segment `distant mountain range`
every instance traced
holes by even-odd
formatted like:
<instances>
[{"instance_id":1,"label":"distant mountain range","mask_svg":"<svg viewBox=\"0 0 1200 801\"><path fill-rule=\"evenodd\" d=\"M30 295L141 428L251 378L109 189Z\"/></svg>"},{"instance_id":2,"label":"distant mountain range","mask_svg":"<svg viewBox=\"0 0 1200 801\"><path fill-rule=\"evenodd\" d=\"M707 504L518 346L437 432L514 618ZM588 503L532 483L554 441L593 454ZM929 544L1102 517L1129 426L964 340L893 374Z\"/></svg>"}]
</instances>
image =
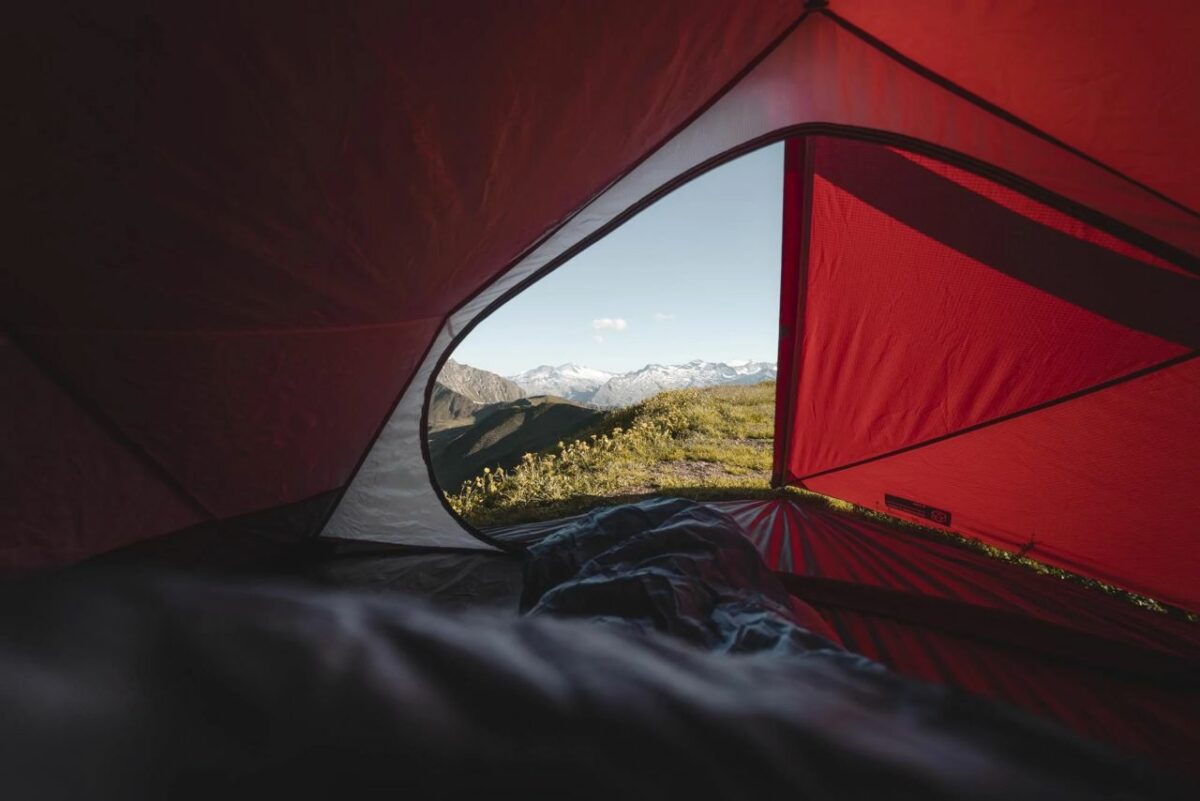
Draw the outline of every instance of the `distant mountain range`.
<instances>
[{"instance_id":1,"label":"distant mountain range","mask_svg":"<svg viewBox=\"0 0 1200 801\"><path fill-rule=\"evenodd\" d=\"M536 453L552 447L560 440L571 441L592 423L603 417L603 412L552 396L541 396L483 406L472 419L453 425L430 430L429 441L431 458L438 484L446 491L457 492L464 481L477 475L486 467L511 469L517 465L525 453Z\"/></svg>"},{"instance_id":2,"label":"distant mountain range","mask_svg":"<svg viewBox=\"0 0 1200 801\"><path fill-rule=\"evenodd\" d=\"M776 379L775 363L750 361L730 363L696 360L680 365L651 364L635 371L615 374L570 363L556 367L544 365L507 378L531 396L548 394L603 408L614 408L634 404L664 390L734 384L753 384Z\"/></svg>"},{"instance_id":3,"label":"distant mountain range","mask_svg":"<svg viewBox=\"0 0 1200 801\"><path fill-rule=\"evenodd\" d=\"M603 409L629 406L664 390L734 384L753 384L775 379L776 366L768 362L715 363L698 360L681 365L650 365L629 373L616 374L572 364L539 367L508 378L449 360L436 380L428 418L430 455L439 485L448 492L456 492L464 481L479 474L484 467L513 468L525 453L535 453L554 446L560 440L569 441L604 419Z\"/></svg>"},{"instance_id":4,"label":"distant mountain range","mask_svg":"<svg viewBox=\"0 0 1200 801\"><path fill-rule=\"evenodd\" d=\"M508 380L518 385L529 395L553 395L580 402L587 403L598 389L617 374L567 363L556 367L545 365L537 367L514 376L510 376Z\"/></svg>"},{"instance_id":5,"label":"distant mountain range","mask_svg":"<svg viewBox=\"0 0 1200 801\"><path fill-rule=\"evenodd\" d=\"M428 418L430 455L438 483L445 491L456 492L464 481L477 475L485 468L513 468L525 453L542 451L562 439L569 440L602 416L602 412L559 397L545 396L527 398L523 389L498 375L451 361L444 365L435 385Z\"/></svg>"}]
</instances>

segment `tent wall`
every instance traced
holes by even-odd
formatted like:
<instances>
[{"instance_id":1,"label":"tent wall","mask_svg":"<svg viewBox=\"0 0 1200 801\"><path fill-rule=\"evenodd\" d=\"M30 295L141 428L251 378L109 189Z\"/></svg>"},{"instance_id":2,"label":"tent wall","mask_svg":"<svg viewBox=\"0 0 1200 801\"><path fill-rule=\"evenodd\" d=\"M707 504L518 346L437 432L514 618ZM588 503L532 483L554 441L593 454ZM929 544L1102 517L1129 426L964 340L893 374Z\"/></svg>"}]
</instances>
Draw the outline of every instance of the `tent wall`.
<instances>
[{"instance_id":1,"label":"tent wall","mask_svg":"<svg viewBox=\"0 0 1200 801\"><path fill-rule=\"evenodd\" d=\"M53 435L20 437L14 465L51 458L48 470L13 470L4 483L20 498L57 498L63 513L47 515L28 503L4 505L2 518L4 563L17 567L56 564L207 519L219 521L350 486L324 532L336 536L457 545L475 542L443 507L421 458L423 400L434 369L461 335L496 303L670 187L744 149L809 127L927 142L1027 181L1141 237L1137 245L1184 267L1200 253L1200 224L1179 202L1195 205L1195 106L1190 97L1199 10L1192 3L1094 10L1092 3L908 4L844 0L803 17L793 2L693 2L355 4L345 8L272 3L180 5L129 0L101 7L73 2L26 5L4 31L15 114L8 170L15 249L0 268L0 320L39 376L65 393L95 430L60 456L51 456ZM58 489L64 476L118 449L137 469L86 470L94 489L74 500ZM97 514L89 496L132 499L128 515ZM187 510L161 515L163 493ZM44 426L36 414L14 424ZM145 474L157 490L141 492Z\"/></svg>"},{"instance_id":2,"label":"tent wall","mask_svg":"<svg viewBox=\"0 0 1200 801\"><path fill-rule=\"evenodd\" d=\"M207 512L170 480L134 452L74 399L67 389L53 382L8 338L0 337L0 466L0 512L5 518L0 576L18 569L75 562L100 550L108 550L207 519Z\"/></svg>"},{"instance_id":3,"label":"tent wall","mask_svg":"<svg viewBox=\"0 0 1200 801\"><path fill-rule=\"evenodd\" d=\"M939 523L1010 549L1023 548L1039 559L1192 608L1200 606L1194 575L1200 500L1191 489L1200 478L1194 443L1200 442L1200 362L1192 358L1200 341L1200 278L1013 191L949 165L877 144L812 137L790 146L788 174L802 175L803 191L788 195L787 225L798 232L785 241L785 269L797 276L781 301L783 323L795 317L781 360L787 379L788 421L777 441L785 482L889 512Z\"/></svg>"},{"instance_id":4,"label":"tent wall","mask_svg":"<svg viewBox=\"0 0 1200 801\"><path fill-rule=\"evenodd\" d=\"M17 569L53 565L206 520L222 520L343 488L451 311L496 278L515 257L666 138L800 13L791 2L764 0L731 20L722 1L498 4L362 2L301 7L287 2L167 4L125 0L101 5L69 2L28 4L10 15L3 34L14 112L6 165L14 249L0 267L0 319L44 375L27 380L68 385L101 424L96 433L58 449L42 415L13 421L29 435L4 442L16 466L0 483L24 501L0 508L0 561ZM197 508L159 515L160 495L177 491L195 498ZM438 526L454 543L482 545L446 517ZM90 470L110 453L123 450L131 470ZM160 476L178 490L144 493L142 473ZM97 513L93 495L129 505L122 514ZM63 485L66 474L87 480L90 489L73 499ZM17 382L4 395L34 392ZM402 457L421 465L419 446Z\"/></svg>"},{"instance_id":5,"label":"tent wall","mask_svg":"<svg viewBox=\"0 0 1200 801\"><path fill-rule=\"evenodd\" d=\"M1200 129L1200 108L1191 76L1200 75L1200 51L1193 46L1200 37L1200 12L1191 0L1161 0L1151 5L1114 2L1042 2L1038 0L978 0L966 4L928 0L900 3L871 0L833 0L829 10L908 59L1097 160L1193 210L1200 210L1200 167L1196 159L1196 131Z\"/></svg>"},{"instance_id":6,"label":"tent wall","mask_svg":"<svg viewBox=\"0 0 1200 801\"><path fill-rule=\"evenodd\" d=\"M453 519L434 490L427 466L407 458L424 439L421 425L425 396L441 361L474 324L514 293L674 186L750 148L800 132L830 132L864 140L901 141L928 149L953 151L964 159L1001 171L1015 183L1028 183L1140 243L1138 247L1190 269L1200 251L1200 225L1190 213L935 80L890 55L825 14L810 15L696 119L573 216L485 290L452 314L323 533L330 536L429 544L454 536Z\"/></svg>"}]
</instances>

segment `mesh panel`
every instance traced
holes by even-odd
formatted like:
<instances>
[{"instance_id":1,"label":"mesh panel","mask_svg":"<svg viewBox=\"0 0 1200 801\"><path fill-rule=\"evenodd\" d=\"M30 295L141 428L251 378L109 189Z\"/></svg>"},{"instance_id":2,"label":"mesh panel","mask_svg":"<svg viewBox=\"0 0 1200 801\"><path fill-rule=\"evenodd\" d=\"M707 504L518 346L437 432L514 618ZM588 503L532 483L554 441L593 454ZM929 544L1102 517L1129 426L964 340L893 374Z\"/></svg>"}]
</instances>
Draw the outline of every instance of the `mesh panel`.
<instances>
[{"instance_id":1,"label":"mesh panel","mask_svg":"<svg viewBox=\"0 0 1200 801\"><path fill-rule=\"evenodd\" d=\"M983 178L932 160L872 144L817 138L811 141L810 230L799 295L804 305L793 348L791 418L783 446L789 482L928 523L948 517L954 528L1010 548L1032 546L1037 557L1186 605L1200 605L1200 595L1189 580L1196 503L1191 488L1200 477L1193 444L1200 440L1194 409L1200 408L1200 385L1186 360L1195 346L1200 281L1099 230ZM802 226L804 211L794 207L788 226ZM1146 530L1162 532L1148 554ZM1174 363L1170 379L1154 372Z\"/></svg>"}]
</instances>

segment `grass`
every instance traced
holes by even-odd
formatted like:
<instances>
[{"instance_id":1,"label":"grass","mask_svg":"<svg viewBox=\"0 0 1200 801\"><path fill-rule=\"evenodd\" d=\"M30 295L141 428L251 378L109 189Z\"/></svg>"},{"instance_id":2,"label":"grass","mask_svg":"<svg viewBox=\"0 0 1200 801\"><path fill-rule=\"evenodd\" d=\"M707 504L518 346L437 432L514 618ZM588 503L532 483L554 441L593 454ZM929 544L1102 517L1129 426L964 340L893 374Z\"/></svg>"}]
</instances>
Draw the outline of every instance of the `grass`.
<instances>
[{"instance_id":1,"label":"grass","mask_svg":"<svg viewBox=\"0 0 1200 801\"><path fill-rule=\"evenodd\" d=\"M945 530L928 527L805 490L770 488L773 451L775 384L771 382L750 386L731 386L663 392L633 407L609 413L577 439L538 453L527 453L513 470L488 469L446 497L452 508L474 527L485 528L571 516L599 507L666 495L702 500L730 500L786 497L799 502L819 504L845 514L865 517L936 541L948 543L1066 581L1081 584L1148 609L1199 622L1197 616L1137 594Z\"/></svg>"},{"instance_id":2,"label":"grass","mask_svg":"<svg viewBox=\"0 0 1200 801\"><path fill-rule=\"evenodd\" d=\"M526 454L513 470L489 470L462 485L460 491L447 497L450 505L472 525L487 527L574 514L629 498L655 494L730 496L730 490L769 492L774 416L774 383L745 387L737 386L664 392L635 406L607 414L601 422L571 442L561 442L547 452Z\"/></svg>"}]
</instances>

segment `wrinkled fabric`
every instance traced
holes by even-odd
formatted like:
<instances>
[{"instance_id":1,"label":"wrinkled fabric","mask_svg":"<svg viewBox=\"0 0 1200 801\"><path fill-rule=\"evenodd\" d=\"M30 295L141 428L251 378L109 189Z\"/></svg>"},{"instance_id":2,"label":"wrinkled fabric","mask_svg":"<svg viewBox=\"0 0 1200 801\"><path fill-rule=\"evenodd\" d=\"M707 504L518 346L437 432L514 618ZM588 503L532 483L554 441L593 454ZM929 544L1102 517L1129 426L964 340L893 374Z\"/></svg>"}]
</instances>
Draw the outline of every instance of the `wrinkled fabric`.
<instances>
[{"instance_id":1,"label":"wrinkled fabric","mask_svg":"<svg viewBox=\"0 0 1200 801\"><path fill-rule=\"evenodd\" d=\"M476 793L499 798L895 798L1062 799L1188 797L1169 778L1016 712L908 680L828 646L799 653L710 653L673 638L576 620L438 611L402 597L164 576L86 577L8 586L0 594L0 773L7 798L118 799L314 795L457 798Z\"/></svg>"},{"instance_id":2,"label":"wrinkled fabric","mask_svg":"<svg viewBox=\"0 0 1200 801\"><path fill-rule=\"evenodd\" d=\"M522 589L522 564L514 554L443 552L415 553L403 551L365 551L360 553L348 548L334 558L320 561L305 572L306 577L332 586L392 593L401 592L419 597L442 608L461 610L484 607L515 612Z\"/></svg>"},{"instance_id":3,"label":"wrinkled fabric","mask_svg":"<svg viewBox=\"0 0 1200 801\"><path fill-rule=\"evenodd\" d=\"M741 527L731 517L711 507L680 499L664 499L598 510L569 525L529 549L521 608L531 614L583 617L643 633L661 631L708 650L732 653L771 653L791 655L822 649L839 649L837 637L816 611L789 594L769 569Z\"/></svg>"},{"instance_id":4,"label":"wrinkled fabric","mask_svg":"<svg viewBox=\"0 0 1200 801\"><path fill-rule=\"evenodd\" d=\"M900 674L1009 704L1130 754L1195 777L1200 695L1195 682L1177 677L1200 662L1200 630L1193 623L1136 606L1123 599L910 530L791 497L705 504L729 516L784 584L818 610L846 649L881 663ZM616 528L615 542L632 528L657 525L644 507L594 512L563 520L527 524L488 532L505 542L535 544L558 532L560 541L549 558L535 548L543 576L549 564L552 583L567 582L591 554L584 544L600 541L599 529ZM940 621L907 612L916 599L924 603L957 605L954 617ZM1058 628L1057 648L1044 648L1031 633L1041 627ZM864 602L880 590L894 594L896 604ZM1010 626L996 629L995 614L1020 622L1021 635ZM842 586L840 596L811 592L823 583Z\"/></svg>"},{"instance_id":5,"label":"wrinkled fabric","mask_svg":"<svg viewBox=\"0 0 1200 801\"><path fill-rule=\"evenodd\" d=\"M224 521L350 486L326 534L407 544L475 546L443 509L420 457L420 417L435 365L494 303L666 190L745 149L803 126L933 145L1086 207L1194 264L1200 245L1195 181L1197 4L1131 5L1095 13L1091 2L949 3L839 2L807 16L798 2L693 0L487 3L184 4L125 0L114 3L27 3L14 11L5 30L14 117L6 174L17 236L0 270L0 312L25 364L14 396L64 390L53 410L15 400L2 407L20 429L86 432L59 454L50 435L19 441L6 480L23 502L0 505L0 562L14 571L56 566L207 520ZM954 90L921 69L926 67L1046 131L1049 140ZM107 461L119 468L92 476L93 492L69 494L79 467ZM111 512L110 498L129 497L128 515Z\"/></svg>"}]
</instances>

